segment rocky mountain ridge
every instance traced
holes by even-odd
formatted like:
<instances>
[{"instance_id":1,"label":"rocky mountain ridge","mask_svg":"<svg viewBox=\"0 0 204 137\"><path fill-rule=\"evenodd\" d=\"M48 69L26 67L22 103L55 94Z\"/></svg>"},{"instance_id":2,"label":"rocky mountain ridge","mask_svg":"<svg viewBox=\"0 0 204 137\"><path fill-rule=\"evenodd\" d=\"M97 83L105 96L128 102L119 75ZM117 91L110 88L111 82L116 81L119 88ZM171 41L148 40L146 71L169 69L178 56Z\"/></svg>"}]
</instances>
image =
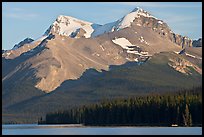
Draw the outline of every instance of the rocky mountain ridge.
<instances>
[{"instance_id":1,"label":"rocky mountain ridge","mask_svg":"<svg viewBox=\"0 0 204 137\"><path fill-rule=\"evenodd\" d=\"M197 39L199 40L194 40L193 43L192 42L193 47L202 47L202 38Z\"/></svg>"},{"instance_id":2,"label":"rocky mountain ridge","mask_svg":"<svg viewBox=\"0 0 204 137\"><path fill-rule=\"evenodd\" d=\"M27 39L11 50L2 50L2 110L5 117L3 119L7 121L12 120L17 120L20 118L27 119L31 118L34 120L43 113L61 109L69 108L87 103L94 103L106 98L112 98L134 96L159 91L164 92L181 88L190 88L194 86L200 86L202 82L202 45L202 38L192 44L189 38L173 33L166 23L140 8L137 8L118 20L104 25L100 25L84 21L68 16L64 16L60 15L41 37L35 40Z\"/></svg>"},{"instance_id":3,"label":"rocky mountain ridge","mask_svg":"<svg viewBox=\"0 0 204 137\"><path fill-rule=\"evenodd\" d=\"M173 33L166 23L156 18L146 11L140 8L135 8L134 10L115 22L102 25L95 24L77 19L69 16L64 16L60 15L48 29L42 37L38 40L26 39L17 45L16 44L12 50L5 51L2 55L5 59L23 58L23 56L28 57L23 64L30 64L32 69L37 70L35 76L41 80L34 86L48 93L59 87L62 82L69 79L78 79L86 69L94 68L99 71L108 70L110 65L120 65L130 61L134 61L139 63L147 61L152 56L156 53L167 51L173 51L178 52L187 47L192 47L192 40L186 37ZM17 65L9 75L3 78L4 80L8 79L17 72L18 72L21 67ZM43 61L46 57L47 61Z\"/></svg>"}]
</instances>

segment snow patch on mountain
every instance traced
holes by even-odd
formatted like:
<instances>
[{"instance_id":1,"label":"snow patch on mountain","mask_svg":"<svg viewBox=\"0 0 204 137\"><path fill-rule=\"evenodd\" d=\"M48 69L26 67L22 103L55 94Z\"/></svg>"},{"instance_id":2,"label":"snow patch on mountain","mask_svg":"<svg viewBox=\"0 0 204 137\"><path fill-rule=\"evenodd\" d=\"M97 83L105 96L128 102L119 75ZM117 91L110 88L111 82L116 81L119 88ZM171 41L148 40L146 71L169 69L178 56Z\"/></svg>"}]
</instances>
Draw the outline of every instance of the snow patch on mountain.
<instances>
[{"instance_id":1,"label":"snow patch on mountain","mask_svg":"<svg viewBox=\"0 0 204 137\"><path fill-rule=\"evenodd\" d=\"M137 18L140 18L141 16L146 17L153 18L157 19L157 18L153 16L146 11L138 7L136 8L131 12L126 15L122 18L114 22L105 24L100 27L99 27L94 31L92 35L93 37L106 33L116 31L118 31L125 28L130 27L132 22ZM160 19L158 22L158 23L162 24L163 23ZM136 24L139 26L141 26L141 24Z\"/></svg>"},{"instance_id":2,"label":"snow patch on mountain","mask_svg":"<svg viewBox=\"0 0 204 137\"><path fill-rule=\"evenodd\" d=\"M92 33L92 37L95 37L102 34L110 32L113 32L115 27L116 27L117 21L110 23L108 23L99 27Z\"/></svg>"},{"instance_id":3,"label":"snow patch on mountain","mask_svg":"<svg viewBox=\"0 0 204 137\"><path fill-rule=\"evenodd\" d=\"M85 38L90 38L92 33L93 33L94 29L89 25L84 25L86 26L81 27L87 32L84 34Z\"/></svg>"},{"instance_id":4,"label":"snow patch on mountain","mask_svg":"<svg viewBox=\"0 0 204 137\"><path fill-rule=\"evenodd\" d=\"M140 47L132 44L125 38L117 38L113 40L112 39L113 43L115 43L117 45L121 46L122 48L127 50L126 52L130 54L133 54L137 56L137 58L133 59L137 62L138 61L138 57L141 58L139 57L145 58L147 58L152 55L147 54L149 53L145 51L141 51Z\"/></svg>"},{"instance_id":5,"label":"snow patch on mountain","mask_svg":"<svg viewBox=\"0 0 204 137\"><path fill-rule=\"evenodd\" d=\"M185 53L185 55L190 57L193 58L201 59L202 61L202 58L198 57L195 56L187 53Z\"/></svg>"},{"instance_id":6,"label":"snow patch on mountain","mask_svg":"<svg viewBox=\"0 0 204 137\"><path fill-rule=\"evenodd\" d=\"M42 41L48 37L48 35L44 35L40 37L31 42L31 44L36 43L34 42Z\"/></svg>"},{"instance_id":7,"label":"snow patch on mountain","mask_svg":"<svg viewBox=\"0 0 204 137\"><path fill-rule=\"evenodd\" d=\"M159 24L163 24L163 21L159 20L158 22Z\"/></svg>"},{"instance_id":8,"label":"snow patch on mountain","mask_svg":"<svg viewBox=\"0 0 204 137\"><path fill-rule=\"evenodd\" d=\"M196 58L196 56L186 53L184 53L188 56L194 58Z\"/></svg>"},{"instance_id":9,"label":"snow patch on mountain","mask_svg":"<svg viewBox=\"0 0 204 137\"><path fill-rule=\"evenodd\" d=\"M136 45L132 45L126 38L117 38L111 41L115 42L114 43L120 46L124 49L131 50L132 50L134 49L129 47L133 46L137 46Z\"/></svg>"},{"instance_id":10,"label":"snow patch on mountain","mask_svg":"<svg viewBox=\"0 0 204 137\"><path fill-rule=\"evenodd\" d=\"M75 18L67 16L63 16L61 14L53 24L53 31L59 33L61 35L71 36L70 35L70 34L83 26L87 24L87 25L91 25L92 24L88 22L84 22Z\"/></svg>"},{"instance_id":11,"label":"snow patch on mountain","mask_svg":"<svg viewBox=\"0 0 204 137\"><path fill-rule=\"evenodd\" d=\"M149 46L150 44L144 39L145 38L141 36L140 38L139 36L139 40L140 42L145 44Z\"/></svg>"},{"instance_id":12,"label":"snow patch on mountain","mask_svg":"<svg viewBox=\"0 0 204 137\"><path fill-rule=\"evenodd\" d=\"M83 35L87 38L90 38L92 33L94 32L94 28L95 29L101 25L91 23L89 22L74 18L75 17L60 15L54 22L51 26L46 32L45 34L47 35L51 32L53 32L63 36L69 36L74 32L76 32L76 30L81 28L87 32Z\"/></svg>"},{"instance_id":13,"label":"snow patch on mountain","mask_svg":"<svg viewBox=\"0 0 204 137\"><path fill-rule=\"evenodd\" d=\"M136 19L134 18L139 18L141 16L145 17L149 17L157 19L158 18L156 18L150 14L146 11L138 7L136 8L131 12L122 18L120 24L119 22L117 29L118 27L118 30L126 28L131 26L131 23Z\"/></svg>"}]
</instances>

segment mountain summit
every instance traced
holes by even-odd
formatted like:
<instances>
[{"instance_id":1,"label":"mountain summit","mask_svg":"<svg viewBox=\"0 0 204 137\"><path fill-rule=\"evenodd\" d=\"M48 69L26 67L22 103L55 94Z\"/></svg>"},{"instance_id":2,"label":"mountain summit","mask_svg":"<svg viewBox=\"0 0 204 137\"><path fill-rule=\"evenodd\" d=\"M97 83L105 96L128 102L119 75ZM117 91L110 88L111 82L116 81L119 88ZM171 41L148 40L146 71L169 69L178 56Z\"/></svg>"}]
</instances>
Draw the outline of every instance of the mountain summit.
<instances>
[{"instance_id":1,"label":"mountain summit","mask_svg":"<svg viewBox=\"0 0 204 137\"><path fill-rule=\"evenodd\" d=\"M106 24L102 26L97 29L96 30L96 31L91 35L96 36L100 35L104 33L116 31L129 27L131 27L132 22L134 22L136 18L140 18L141 16L144 17L153 18L157 19L154 17L146 11L138 7L136 8L122 18L118 20L111 23ZM160 21L159 19L159 23L162 23L161 19Z\"/></svg>"},{"instance_id":2,"label":"mountain summit","mask_svg":"<svg viewBox=\"0 0 204 137\"><path fill-rule=\"evenodd\" d=\"M81 20L70 16L60 15L57 18L54 22L45 33L45 35L47 35L51 33L56 33L60 35L69 36L73 38L75 37L76 38L77 33L82 33L82 36L86 38L90 38L92 36L96 36L109 32L117 31L131 26L131 24L135 19L136 18L140 18L141 16L151 18L156 18L154 17L146 11L138 7L136 8L122 18L114 22L103 25L96 24ZM160 19L159 21L162 25L162 21Z\"/></svg>"},{"instance_id":3,"label":"mountain summit","mask_svg":"<svg viewBox=\"0 0 204 137\"><path fill-rule=\"evenodd\" d=\"M130 27L131 23L134 22L135 19L138 18L142 17L151 18L158 19L156 18L150 14L146 11L138 7L136 8L131 12L123 17L124 18L120 19L118 24L117 29L122 29L128 27ZM160 19L159 22L160 23L162 24L162 22Z\"/></svg>"},{"instance_id":4,"label":"mountain summit","mask_svg":"<svg viewBox=\"0 0 204 137\"><path fill-rule=\"evenodd\" d=\"M96 24L78 19L68 16L61 15L54 21L40 38L35 40L27 39L15 46L10 50L2 50L2 85L3 83L2 95L3 113L26 114L34 115L51 111L61 108L69 108L74 105L81 105L85 103L95 102L107 97L113 98L137 95L144 91L150 91L153 89L169 90L170 89L190 87L196 85L200 85L202 73L202 39L193 42L190 38L175 34L165 22L155 17L146 11L140 8L136 8L118 20L102 25Z\"/></svg>"},{"instance_id":5,"label":"mountain summit","mask_svg":"<svg viewBox=\"0 0 204 137\"><path fill-rule=\"evenodd\" d=\"M83 37L87 38L91 37L91 33L92 34L94 30L97 25L89 22L74 18L74 17L69 16L59 15L52 25L49 28L45 33L45 35L49 35L51 33L55 33L60 35L65 36L75 37L78 32L79 34L80 29L81 29Z\"/></svg>"},{"instance_id":6,"label":"mountain summit","mask_svg":"<svg viewBox=\"0 0 204 137\"><path fill-rule=\"evenodd\" d=\"M86 69L94 68L99 71L104 70L109 70L109 65L120 65L130 61L142 62L145 61L154 54L166 51L173 51L178 53L186 47L192 47L192 40L186 37L173 33L165 22L156 18L146 11L138 7L117 21L103 25L95 24L68 16L60 15L49 28L45 33L43 37L39 40L26 39L26 42L20 44L19 48L14 47L14 49L3 52L2 57L10 59L18 58L21 62L21 64L17 64L11 72L7 73L3 79L10 79L23 65L22 64L30 64L32 69L36 70L35 75L39 80L35 86L40 89L46 92L50 92L56 89L64 81L70 79L79 79ZM24 55L27 59L22 60L23 56L19 55ZM51 61L44 61L44 58Z\"/></svg>"}]
</instances>

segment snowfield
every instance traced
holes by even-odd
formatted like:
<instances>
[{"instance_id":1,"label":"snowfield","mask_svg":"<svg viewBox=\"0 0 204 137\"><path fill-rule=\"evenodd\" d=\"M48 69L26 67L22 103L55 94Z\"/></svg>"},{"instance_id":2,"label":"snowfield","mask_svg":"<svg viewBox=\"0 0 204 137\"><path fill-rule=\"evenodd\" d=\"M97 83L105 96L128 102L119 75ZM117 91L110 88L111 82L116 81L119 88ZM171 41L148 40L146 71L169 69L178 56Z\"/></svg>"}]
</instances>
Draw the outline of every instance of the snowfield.
<instances>
[{"instance_id":1,"label":"snowfield","mask_svg":"<svg viewBox=\"0 0 204 137\"><path fill-rule=\"evenodd\" d=\"M137 45L133 45L125 38L118 38L114 40L111 40L116 44L120 46L124 49L131 50L133 50L133 48L129 48L128 46L135 46Z\"/></svg>"}]
</instances>

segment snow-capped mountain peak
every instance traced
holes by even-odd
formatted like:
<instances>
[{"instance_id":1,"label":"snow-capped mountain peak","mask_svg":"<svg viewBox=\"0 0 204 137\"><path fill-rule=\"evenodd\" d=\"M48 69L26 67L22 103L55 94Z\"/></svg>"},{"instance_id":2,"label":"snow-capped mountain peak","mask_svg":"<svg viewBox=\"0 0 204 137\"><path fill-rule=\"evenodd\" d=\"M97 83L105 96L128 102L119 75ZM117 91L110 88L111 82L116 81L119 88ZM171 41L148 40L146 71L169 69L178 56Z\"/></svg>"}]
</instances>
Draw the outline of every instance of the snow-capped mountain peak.
<instances>
[{"instance_id":1,"label":"snow-capped mountain peak","mask_svg":"<svg viewBox=\"0 0 204 137\"><path fill-rule=\"evenodd\" d=\"M131 26L131 24L136 18L140 18L141 16L151 18L153 18L158 19L156 18L146 11L138 7L136 8L122 18L117 27L117 31L118 30Z\"/></svg>"},{"instance_id":2,"label":"snow-capped mountain peak","mask_svg":"<svg viewBox=\"0 0 204 137\"><path fill-rule=\"evenodd\" d=\"M138 7L134 9L129 13L136 13L136 15L139 15L147 17L151 17L155 18L155 17L151 15L151 14L139 7Z\"/></svg>"},{"instance_id":3,"label":"snow-capped mountain peak","mask_svg":"<svg viewBox=\"0 0 204 137\"><path fill-rule=\"evenodd\" d=\"M135 12L139 10L143 11L141 10L144 10L139 7L136 7L136 8L131 11L131 12Z\"/></svg>"},{"instance_id":4,"label":"snow-capped mountain peak","mask_svg":"<svg viewBox=\"0 0 204 137\"><path fill-rule=\"evenodd\" d=\"M68 36L72 37L73 35L73 33L77 33L79 29L83 29L85 32L85 34L83 36L87 38L91 37L91 33L94 31L94 27L92 26L96 26L96 25L90 22L85 21L69 16L59 15L52 25L50 27L45 33L47 35L51 33L56 33L60 35Z\"/></svg>"},{"instance_id":5,"label":"snow-capped mountain peak","mask_svg":"<svg viewBox=\"0 0 204 137\"><path fill-rule=\"evenodd\" d=\"M66 23L64 24L70 25L81 24L83 26L88 24L89 25L94 24L92 23L78 19L70 16L60 15L59 15L54 23L56 23L56 22L61 24Z\"/></svg>"},{"instance_id":6,"label":"snow-capped mountain peak","mask_svg":"<svg viewBox=\"0 0 204 137\"><path fill-rule=\"evenodd\" d=\"M81 20L70 16L60 15L57 18L45 33L45 35L49 35L51 33L55 33L61 35L70 37L75 38L83 37L88 38L93 37L109 32L118 31L125 28L130 27L132 22L136 19L141 17L152 18L153 18L157 20L157 18L151 15L151 14L139 7L138 7L129 12L128 14L121 18L116 21L102 25L95 24L90 22ZM158 21L159 24L163 24L163 21L159 20Z\"/></svg>"},{"instance_id":7,"label":"snow-capped mountain peak","mask_svg":"<svg viewBox=\"0 0 204 137\"><path fill-rule=\"evenodd\" d=\"M94 32L92 35L93 36L97 36L102 34L105 33L109 32L118 31L125 28L130 27L132 22L137 18L139 19L140 17L153 18L157 20L159 24L163 24L163 21L161 20L159 20L155 17L151 15L151 14L139 7L138 7L134 9L123 17L118 20L114 22L108 23L100 27L95 31Z\"/></svg>"}]
</instances>

